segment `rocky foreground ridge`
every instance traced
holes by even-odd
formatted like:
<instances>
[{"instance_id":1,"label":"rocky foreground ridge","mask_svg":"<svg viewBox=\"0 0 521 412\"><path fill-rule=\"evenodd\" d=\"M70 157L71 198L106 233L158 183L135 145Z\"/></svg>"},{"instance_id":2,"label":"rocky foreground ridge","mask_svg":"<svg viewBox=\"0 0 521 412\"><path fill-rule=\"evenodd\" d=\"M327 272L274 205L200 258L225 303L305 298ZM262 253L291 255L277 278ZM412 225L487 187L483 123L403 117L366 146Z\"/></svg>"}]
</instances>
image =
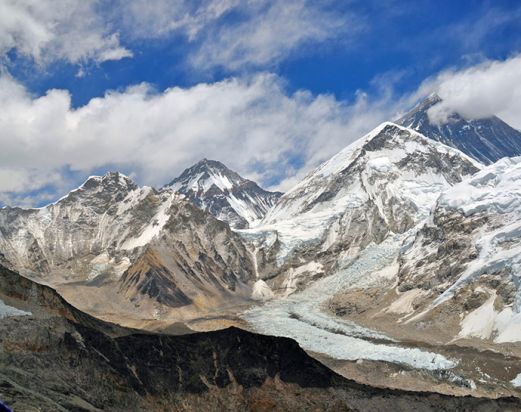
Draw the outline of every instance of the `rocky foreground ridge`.
<instances>
[{"instance_id":1,"label":"rocky foreground ridge","mask_svg":"<svg viewBox=\"0 0 521 412\"><path fill-rule=\"evenodd\" d=\"M17 411L139 411L143 410L166 411L226 411L249 410L253 411L318 410L331 411L372 410L437 411L442 410L505 411L518 409L521 405L520 400L512 398L493 400L388 390L360 385L340 377L309 356L293 340L252 334L235 328L215 332L194 334L179 337L157 334L142 334L97 320L72 307L50 288L35 283L5 268L0 268L0 331L0 398Z\"/></svg>"}]
</instances>

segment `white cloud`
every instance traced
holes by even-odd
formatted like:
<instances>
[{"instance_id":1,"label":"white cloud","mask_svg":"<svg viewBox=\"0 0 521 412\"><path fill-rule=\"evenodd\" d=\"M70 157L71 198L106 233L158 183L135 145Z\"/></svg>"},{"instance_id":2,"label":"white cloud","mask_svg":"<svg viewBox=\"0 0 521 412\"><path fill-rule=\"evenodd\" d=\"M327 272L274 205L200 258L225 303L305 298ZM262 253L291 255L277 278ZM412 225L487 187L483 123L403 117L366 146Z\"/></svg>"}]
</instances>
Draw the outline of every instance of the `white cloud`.
<instances>
[{"instance_id":1,"label":"white cloud","mask_svg":"<svg viewBox=\"0 0 521 412\"><path fill-rule=\"evenodd\" d=\"M514 127L521 128L521 83L521 55L502 61L487 61L472 67L461 70L445 71L435 78L428 81L423 85L422 90L430 89L437 92L443 101L429 110L429 119L436 124L446 122L451 113L456 112L468 119L484 118L496 115Z\"/></svg>"},{"instance_id":2,"label":"white cloud","mask_svg":"<svg viewBox=\"0 0 521 412\"><path fill-rule=\"evenodd\" d=\"M113 11L122 22L129 36L136 38L158 38L168 36L176 32L184 33L192 41L204 29L213 24L224 15L234 9L248 6L252 2L239 0L204 0L195 2L190 0L120 0Z\"/></svg>"},{"instance_id":3,"label":"white cloud","mask_svg":"<svg viewBox=\"0 0 521 412\"><path fill-rule=\"evenodd\" d=\"M304 46L336 38L347 32L357 32L361 25L361 17L356 22L344 14L327 11L327 2L315 2L307 0L287 0L283 1L271 0L204 0L200 2L177 0L132 0L124 3L126 13L121 17L129 35L138 38L154 38L170 36L177 33L185 36L191 43L189 61L194 68L205 70L217 66L236 71L245 67L273 65L289 54Z\"/></svg>"},{"instance_id":4,"label":"white cloud","mask_svg":"<svg viewBox=\"0 0 521 412\"><path fill-rule=\"evenodd\" d=\"M39 65L46 65L60 59L79 65L89 61L100 62L131 57L133 52L121 45L120 37L129 43L182 36L189 44L186 59L193 69L204 70L221 67L234 71L250 67L271 66L290 54L310 45L336 38L343 34L357 32L362 23L360 18L356 20L343 13L328 11L328 1L319 3L308 0L202 0L196 2L189 0L0 0L0 56L6 56L9 51L16 50L19 55L32 59Z\"/></svg>"},{"instance_id":5,"label":"white cloud","mask_svg":"<svg viewBox=\"0 0 521 412\"><path fill-rule=\"evenodd\" d=\"M318 43L335 38L347 32L348 24L346 16L326 12L314 3L303 0L284 1L250 2L250 8L243 10L246 17L238 23L224 26L220 26L209 32L202 45L192 57L192 64L196 67L208 68L214 66L220 66L235 70L245 66L257 66L277 63L283 57L297 50L301 45ZM349 22L350 30L354 32L358 29L353 22Z\"/></svg>"},{"instance_id":6,"label":"white cloud","mask_svg":"<svg viewBox=\"0 0 521 412\"><path fill-rule=\"evenodd\" d=\"M51 184L59 190L64 186L62 170L70 170L84 176L101 169L118 169L129 172L134 171L140 182L153 185L163 185L188 166L204 157L219 159L244 175L260 177L263 182L282 181L282 188L286 188L296 173L302 174L363 134L390 115L384 102L372 103L361 93L352 104L343 103L328 95L315 96L303 90L288 96L278 76L263 74L247 80L231 79L211 84L202 84L189 88L172 88L158 94L145 84L138 85L121 92L109 92L103 97L93 99L84 106L72 110L69 92L62 90L49 90L46 95L35 98L13 79L6 76L0 77L0 130L4 131L0 136L0 191L5 199L8 191L11 200L16 196ZM299 159L298 167L291 159Z\"/></svg>"},{"instance_id":7,"label":"white cloud","mask_svg":"<svg viewBox=\"0 0 521 412\"><path fill-rule=\"evenodd\" d=\"M108 25L102 19L98 10L99 1L95 0L0 0L0 55L4 55L12 50L16 50L18 54L34 60L37 64L44 65L56 60L65 60L72 63L80 63L87 60L92 60L99 63L108 60L118 60L122 58L132 56L131 52L120 45L118 33L109 30Z\"/></svg>"}]
</instances>

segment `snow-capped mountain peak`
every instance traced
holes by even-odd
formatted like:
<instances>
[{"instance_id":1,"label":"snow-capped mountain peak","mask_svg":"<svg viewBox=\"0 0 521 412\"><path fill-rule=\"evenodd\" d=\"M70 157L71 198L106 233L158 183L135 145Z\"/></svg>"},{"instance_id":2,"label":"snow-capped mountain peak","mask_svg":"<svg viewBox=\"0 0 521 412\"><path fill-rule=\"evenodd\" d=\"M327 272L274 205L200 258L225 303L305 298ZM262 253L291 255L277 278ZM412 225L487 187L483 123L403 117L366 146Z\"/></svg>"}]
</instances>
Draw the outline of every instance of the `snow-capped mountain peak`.
<instances>
[{"instance_id":1,"label":"snow-capped mountain peak","mask_svg":"<svg viewBox=\"0 0 521 412\"><path fill-rule=\"evenodd\" d=\"M521 156L521 132L511 127L496 116L482 119L466 119L456 113L452 113L445 124L433 124L429 118L428 110L443 100L434 92L396 122L401 125L415 130L432 139L458 149L484 164L490 164L504 157Z\"/></svg>"},{"instance_id":2,"label":"snow-capped mountain peak","mask_svg":"<svg viewBox=\"0 0 521 412\"><path fill-rule=\"evenodd\" d=\"M108 172L102 176L91 176L78 188L81 189L88 190L94 188L104 189L102 190L108 189L117 188L125 190L134 190L137 186L132 180L131 178L119 172Z\"/></svg>"},{"instance_id":3,"label":"snow-capped mountain peak","mask_svg":"<svg viewBox=\"0 0 521 412\"><path fill-rule=\"evenodd\" d=\"M270 192L261 188L254 182L244 178L228 168L221 162L213 160L203 159L183 172L180 176L173 180L166 186L184 195L198 207L211 213L219 219L228 222L232 227L239 228L250 227L263 218L266 213L276 202L281 194L276 192Z\"/></svg>"},{"instance_id":4,"label":"snow-capped mountain peak","mask_svg":"<svg viewBox=\"0 0 521 412\"><path fill-rule=\"evenodd\" d=\"M400 182L407 180L411 189L411 197L414 192L419 195L418 188L431 179L433 184L441 176L440 184L453 184L461 181L461 174L470 175L481 168L480 164L462 152L430 139L415 131L390 122L384 122L369 133L351 144L316 169L282 197L276 207L270 211L264 220L264 223L272 223L308 211L325 202L329 202L345 190L344 184L359 174L361 179L359 193L370 190L376 177L385 181L396 181L397 173L406 174ZM429 193L434 192L429 185L418 201L424 204L427 212L434 199L430 199ZM431 169L435 169L431 175L415 181L415 179ZM451 165L452 159L457 159L457 163ZM385 193L390 189L386 186ZM443 162L438 161L443 157ZM380 194L375 192L375 196Z\"/></svg>"},{"instance_id":5,"label":"snow-capped mountain peak","mask_svg":"<svg viewBox=\"0 0 521 412\"><path fill-rule=\"evenodd\" d=\"M245 236L259 240L259 250L272 253L266 261L270 262L274 260L281 274L272 286L293 291L298 284L304 284L308 279L300 272L317 272L316 268L323 272L331 271L344 259L351 259L371 243L380 244L390 236L402 234L419 225L429 214L436 200L443 191L480 170L480 164L458 150L430 139L412 130L386 121L321 165L294 188L285 194L257 227L243 232ZM270 277L278 270L270 269Z\"/></svg>"},{"instance_id":6,"label":"snow-capped mountain peak","mask_svg":"<svg viewBox=\"0 0 521 412\"><path fill-rule=\"evenodd\" d=\"M244 179L234 172L229 169L219 161L209 160L205 158L183 172L182 174L167 185L177 191L183 192L189 190L199 194L205 194L215 185L217 189L223 191L232 189L233 187L241 184Z\"/></svg>"},{"instance_id":7,"label":"snow-capped mountain peak","mask_svg":"<svg viewBox=\"0 0 521 412\"><path fill-rule=\"evenodd\" d=\"M107 203L121 200L126 197L129 193L138 189L138 187L130 177L118 172L109 172L102 176L90 176L78 188L71 191L59 199L39 209L43 209L60 203L75 202L79 199L95 198L98 200L103 200Z\"/></svg>"}]
</instances>

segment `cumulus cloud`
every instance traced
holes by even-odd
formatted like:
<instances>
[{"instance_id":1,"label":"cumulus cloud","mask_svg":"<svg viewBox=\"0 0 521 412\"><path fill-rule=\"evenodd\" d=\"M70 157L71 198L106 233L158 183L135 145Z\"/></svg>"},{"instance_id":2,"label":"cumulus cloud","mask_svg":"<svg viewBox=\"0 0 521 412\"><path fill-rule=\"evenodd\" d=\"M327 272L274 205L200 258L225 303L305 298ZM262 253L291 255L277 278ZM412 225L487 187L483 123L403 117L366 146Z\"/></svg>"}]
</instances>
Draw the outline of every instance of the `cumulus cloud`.
<instances>
[{"instance_id":1,"label":"cumulus cloud","mask_svg":"<svg viewBox=\"0 0 521 412\"><path fill-rule=\"evenodd\" d=\"M63 170L83 176L102 170L117 169L128 172L133 171L141 183L159 185L166 183L188 166L204 157L219 159L243 174L287 189L295 175L309 170L389 116L388 105L372 102L361 92L351 104L338 101L331 95L313 95L305 90L288 95L280 78L271 74L263 74L247 79L234 78L211 84L199 84L190 88L172 88L158 93L145 83L117 92L109 92L103 97L93 99L84 106L72 110L70 94L64 90L49 90L44 96L34 97L13 79L5 75L0 78L0 130L4 131L0 136L0 191L5 199L17 199L16 195L52 186L57 191L65 186Z\"/></svg>"},{"instance_id":2,"label":"cumulus cloud","mask_svg":"<svg viewBox=\"0 0 521 412\"><path fill-rule=\"evenodd\" d=\"M0 3L0 55L4 55L14 49L19 55L32 59L37 63L41 65L57 60L63 60L73 63L78 63L88 60L99 62L110 60L116 60L133 55L130 51L120 45L118 32L111 31L101 17L97 8L99 2L94 0L3 0Z\"/></svg>"},{"instance_id":3,"label":"cumulus cloud","mask_svg":"<svg viewBox=\"0 0 521 412\"><path fill-rule=\"evenodd\" d=\"M423 85L422 90L430 89L436 91L443 101L433 107L428 111L430 121L436 124L448 122L451 114L455 112L468 119L486 118L494 115L498 116L514 127L521 128L521 119L519 115L521 111L521 54L503 61L487 61L472 67L461 70L455 70L445 71L435 78L428 81Z\"/></svg>"}]
</instances>

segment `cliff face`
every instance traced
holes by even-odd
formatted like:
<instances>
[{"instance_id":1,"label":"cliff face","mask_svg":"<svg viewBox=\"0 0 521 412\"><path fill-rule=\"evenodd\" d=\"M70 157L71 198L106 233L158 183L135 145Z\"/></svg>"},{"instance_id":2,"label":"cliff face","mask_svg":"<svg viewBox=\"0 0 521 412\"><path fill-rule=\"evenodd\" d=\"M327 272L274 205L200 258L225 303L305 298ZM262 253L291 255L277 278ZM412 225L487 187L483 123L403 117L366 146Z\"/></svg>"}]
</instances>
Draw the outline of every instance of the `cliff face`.
<instances>
[{"instance_id":1,"label":"cliff face","mask_svg":"<svg viewBox=\"0 0 521 412\"><path fill-rule=\"evenodd\" d=\"M514 410L521 406L517 399L486 400L378 389L360 385L340 377L309 356L291 339L258 335L233 328L215 332L178 336L140 334L94 319L69 305L51 289L20 277L14 272L0 268L0 297L3 306L25 312L3 316L0 321L0 398L17 411L143 411L239 411L250 410L254 411L323 410L335 411L366 410L469 410L477 411Z\"/></svg>"}]
</instances>

